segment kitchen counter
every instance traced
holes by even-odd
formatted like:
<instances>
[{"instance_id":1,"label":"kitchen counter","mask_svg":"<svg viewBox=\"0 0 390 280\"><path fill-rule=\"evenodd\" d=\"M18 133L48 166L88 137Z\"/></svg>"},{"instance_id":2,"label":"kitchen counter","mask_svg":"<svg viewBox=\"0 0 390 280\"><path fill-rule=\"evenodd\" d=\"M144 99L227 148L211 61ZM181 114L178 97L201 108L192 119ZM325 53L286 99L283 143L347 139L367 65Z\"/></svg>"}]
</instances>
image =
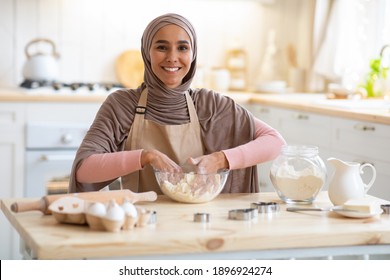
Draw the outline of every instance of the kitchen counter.
<instances>
[{"instance_id":1,"label":"kitchen counter","mask_svg":"<svg viewBox=\"0 0 390 280\"><path fill-rule=\"evenodd\" d=\"M338 117L384 124L390 125L390 101L388 100L373 99L359 100L337 100L327 99L325 94L315 94L306 93L302 94L251 94L249 101L250 103L267 105L291 109L295 109L300 111L309 112Z\"/></svg>"},{"instance_id":2,"label":"kitchen counter","mask_svg":"<svg viewBox=\"0 0 390 280\"><path fill-rule=\"evenodd\" d=\"M357 219L344 217L332 212L286 212L286 204L281 203L275 192L251 194L222 194L212 201L204 204L182 204L174 202L164 196L159 196L156 202L136 203L143 207L157 212L157 220L156 224L116 233L93 231L87 226L64 224L57 223L53 216L36 211L20 213L13 213L9 206L17 199L6 199L1 201L1 208L8 220L18 232L30 257L41 259L93 259L97 258L170 259L180 258L187 259L269 259L337 255L390 254L390 216L384 214L371 218ZM249 207L251 202L274 201L280 203L280 211L273 213L265 213L250 221L228 220L228 210ZM193 215L198 212L210 213L211 217L208 224L193 222ZM326 192L321 192L313 206L327 207L331 205ZM17 201L32 200L24 198ZM381 203L387 202L380 199Z\"/></svg>"},{"instance_id":3,"label":"kitchen counter","mask_svg":"<svg viewBox=\"0 0 390 280\"><path fill-rule=\"evenodd\" d=\"M386 124L390 124L390 101L380 100L376 99L372 100L327 100L325 94L299 93L273 94L268 94L249 92L227 92L226 95L232 98L239 103L244 103L266 105L322 114L377 123ZM0 102L84 102L101 103L107 98L107 93L91 93L87 92L82 94L72 93L65 94L41 91L37 90L32 91L21 89L0 89Z\"/></svg>"},{"instance_id":4,"label":"kitchen counter","mask_svg":"<svg viewBox=\"0 0 390 280\"><path fill-rule=\"evenodd\" d=\"M381 99L347 100L338 99L338 100L327 99L325 94L315 93L286 93L272 94L243 92L230 92L225 94L240 103L244 103L264 105L297 110L304 112L309 112L326 115L339 117L384 124L390 124L390 101Z\"/></svg>"},{"instance_id":5,"label":"kitchen counter","mask_svg":"<svg viewBox=\"0 0 390 280\"><path fill-rule=\"evenodd\" d=\"M108 93L103 92L97 93L87 92L82 94L72 93L63 94L52 91L44 91L36 90L32 91L25 89L20 88L16 89L6 89L2 88L4 89L0 89L0 102L60 102L71 103L78 102L85 103L83 102L92 103L102 103L107 97Z\"/></svg>"}]
</instances>

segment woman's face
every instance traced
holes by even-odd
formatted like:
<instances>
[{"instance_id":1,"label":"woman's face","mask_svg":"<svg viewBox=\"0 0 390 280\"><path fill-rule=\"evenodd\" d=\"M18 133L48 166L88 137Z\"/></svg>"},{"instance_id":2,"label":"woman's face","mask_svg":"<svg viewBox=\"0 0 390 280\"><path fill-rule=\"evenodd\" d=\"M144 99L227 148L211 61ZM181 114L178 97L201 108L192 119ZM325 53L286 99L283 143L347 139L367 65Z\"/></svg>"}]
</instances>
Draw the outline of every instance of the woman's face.
<instances>
[{"instance_id":1,"label":"woman's face","mask_svg":"<svg viewBox=\"0 0 390 280\"><path fill-rule=\"evenodd\" d=\"M190 38L184 29L176 25L170 24L159 29L152 40L152 43L150 51L151 64L152 70L159 79L169 88L175 88L182 84L182 80L190 70L193 54L191 46Z\"/></svg>"}]
</instances>

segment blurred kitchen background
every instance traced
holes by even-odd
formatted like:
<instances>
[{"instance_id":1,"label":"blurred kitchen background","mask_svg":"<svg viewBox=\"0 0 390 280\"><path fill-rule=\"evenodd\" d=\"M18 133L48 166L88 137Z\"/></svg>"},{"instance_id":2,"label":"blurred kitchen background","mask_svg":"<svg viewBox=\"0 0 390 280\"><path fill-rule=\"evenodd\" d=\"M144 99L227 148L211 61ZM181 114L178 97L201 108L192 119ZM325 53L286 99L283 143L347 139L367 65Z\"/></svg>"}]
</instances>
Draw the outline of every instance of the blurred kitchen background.
<instances>
[{"instance_id":1,"label":"blurred kitchen background","mask_svg":"<svg viewBox=\"0 0 390 280\"><path fill-rule=\"evenodd\" d=\"M221 92L228 91L239 103L254 93L303 93L287 95L286 101L291 102L293 108L297 100L306 100L303 106L326 95L316 93L339 92L353 92L362 83L375 94L372 81L378 78L382 68L389 68L390 47L384 49L380 58L382 48L390 43L390 1L386 0L112 0L0 0L0 156L1 198L16 197L37 197L67 190L70 170L76 152L98 109L108 93L119 86L136 87L142 82L143 72L139 50L143 30L152 19L164 13L172 12L184 15L194 24L198 37L198 70L193 86L213 88ZM244 104L255 115L281 131L289 142L319 145L323 159L333 156L354 161L375 163L378 174L373 194L388 199L389 165L388 104L372 111L374 122L357 122L348 118L352 105L340 108L342 117L269 105L265 104ZM0 259L20 258L18 236L4 216L0 214ZM259 167L260 191L272 191L268 162ZM277 96L283 99L285 95L271 94L269 98ZM381 75L389 83L390 75ZM33 41L43 37L50 41ZM386 92L390 100L390 83Z\"/></svg>"},{"instance_id":2,"label":"blurred kitchen background","mask_svg":"<svg viewBox=\"0 0 390 280\"><path fill-rule=\"evenodd\" d=\"M169 0L162 1L156 0L131 1L122 0L0 0L0 87L18 87L23 81L23 66L27 59L24 47L35 38L47 38L53 41L60 56L58 60L59 70L57 80L68 83L77 82L121 83L116 63L121 54L129 50L139 50L142 33L147 24L158 15L169 12L179 13L189 18L197 29L199 46L198 61L199 71L194 86L222 89L266 91L323 92L329 83L335 83L345 88L356 86L368 71L370 59L378 57L383 46L390 43L390 1L382 0ZM229 85L223 80L228 77Z\"/></svg>"}]
</instances>

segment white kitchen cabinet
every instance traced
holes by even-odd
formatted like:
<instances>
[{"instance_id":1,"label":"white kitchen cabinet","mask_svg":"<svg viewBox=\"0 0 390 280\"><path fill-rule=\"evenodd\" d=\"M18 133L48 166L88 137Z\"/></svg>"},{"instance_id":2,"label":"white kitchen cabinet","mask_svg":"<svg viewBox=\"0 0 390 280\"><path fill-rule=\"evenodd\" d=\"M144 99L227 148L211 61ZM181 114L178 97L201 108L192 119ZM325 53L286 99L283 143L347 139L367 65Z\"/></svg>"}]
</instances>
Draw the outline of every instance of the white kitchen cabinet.
<instances>
[{"instance_id":1,"label":"white kitchen cabinet","mask_svg":"<svg viewBox=\"0 0 390 280\"><path fill-rule=\"evenodd\" d=\"M332 149L335 154L339 154L339 158L343 160L363 163L368 162L375 166L377 173L376 181L368 193L375 196L388 200L390 200L390 189L389 185L390 179L390 126L386 125L369 122L364 122L353 120L336 118L333 120L332 141ZM367 170L367 174L363 174L363 179L366 183L371 176Z\"/></svg>"},{"instance_id":2,"label":"white kitchen cabinet","mask_svg":"<svg viewBox=\"0 0 390 280\"><path fill-rule=\"evenodd\" d=\"M324 162L327 169L329 169L327 158L331 157L332 153L331 140L331 133L332 128L331 123L331 117L323 115L312 113L289 109L274 108L273 110L278 118L279 123L277 127L278 131L283 135L288 145L308 145L317 146L319 150L319 156ZM323 190L327 190L329 177L327 177Z\"/></svg>"},{"instance_id":3,"label":"white kitchen cabinet","mask_svg":"<svg viewBox=\"0 0 390 280\"><path fill-rule=\"evenodd\" d=\"M255 104L243 104L245 108L246 108L256 117L271 126L275 128L278 126L278 120L272 107ZM272 160L264 163L258 164L257 168L259 181L259 186L260 192L270 192L275 191L269 176L270 168L272 164Z\"/></svg>"},{"instance_id":4,"label":"white kitchen cabinet","mask_svg":"<svg viewBox=\"0 0 390 280\"><path fill-rule=\"evenodd\" d=\"M98 102L78 103L78 102L65 103L61 102L48 102L46 103L30 103L26 105L26 122L52 122L61 124L62 123L83 123L92 124L96 114L100 107L102 103Z\"/></svg>"},{"instance_id":5,"label":"white kitchen cabinet","mask_svg":"<svg viewBox=\"0 0 390 280\"><path fill-rule=\"evenodd\" d=\"M334 150L368 157L385 161L390 161L390 126L386 125L369 122L364 122L353 120L337 118L333 118L332 128L333 126L332 135L332 146Z\"/></svg>"},{"instance_id":6,"label":"white kitchen cabinet","mask_svg":"<svg viewBox=\"0 0 390 280\"><path fill-rule=\"evenodd\" d=\"M324 162L327 169L329 169L327 158L332 157L331 136L332 126L331 117L323 115L312 113L289 109L274 108L273 110L279 119L279 125L276 127L283 136L289 145L310 145L317 146L319 150L319 156ZM328 190L328 177L323 190Z\"/></svg>"},{"instance_id":7,"label":"white kitchen cabinet","mask_svg":"<svg viewBox=\"0 0 390 280\"><path fill-rule=\"evenodd\" d=\"M245 107L255 116L269 125L273 127L278 127L279 125L279 119L277 114L278 110L275 108L268 106L256 104L244 104Z\"/></svg>"},{"instance_id":8,"label":"white kitchen cabinet","mask_svg":"<svg viewBox=\"0 0 390 280\"><path fill-rule=\"evenodd\" d=\"M335 157L345 161L366 162L372 163L375 167L377 172L377 177L375 183L368 193L375 196L388 200L390 200L390 187L388 182L390 181L390 126L371 122L365 122L344 118L311 113L295 110L259 104L250 104L247 108L256 116L261 119L270 124L280 132L289 145L314 145L319 147L320 156L324 161L328 170L328 182L333 174L332 167L325 161L330 157ZM273 191L272 185L268 177L271 162L263 164L259 165L260 186L262 190ZM363 174L363 180L367 183L371 175L367 168L366 174ZM324 190L328 187L327 183Z\"/></svg>"},{"instance_id":9,"label":"white kitchen cabinet","mask_svg":"<svg viewBox=\"0 0 390 280\"><path fill-rule=\"evenodd\" d=\"M289 145L314 145L319 147L319 155L324 161L331 154L330 149L330 136L331 124L330 117L316 114L287 109L255 104L251 104L246 107L257 117L267 123L279 131ZM260 186L261 191L275 191L269 178L269 171L272 164L272 161L258 165L258 167Z\"/></svg>"},{"instance_id":10,"label":"white kitchen cabinet","mask_svg":"<svg viewBox=\"0 0 390 280\"><path fill-rule=\"evenodd\" d=\"M0 166L0 177L2 185L0 189L0 199L5 198L19 198L25 196L25 179L26 131L26 125L30 122L45 122L54 124L60 127L65 124L91 124L97 112L101 105L101 102L29 102L11 102L9 103L0 103L0 153L1 157ZM22 258L19 252L19 239L18 235L4 216L0 214L0 224L1 228L0 235L0 259L18 259Z\"/></svg>"},{"instance_id":11,"label":"white kitchen cabinet","mask_svg":"<svg viewBox=\"0 0 390 280\"><path fill-rule=\"evenodd\" d=\"M367 193L370 195L381 198L386 200L390 200L390 188L389 184L390 180L390 162L387 162L371 158L371 157L354 154L350 153L346 153L335 151L333 154L333 156L340 159L344 161L358 162L363 163L371 163L375 167L376 171L376 179L372 186ZM372 172L370 168L363 168L364 173L361 174L363 182L367 184L372 177ZM334 171L332 167L330 169L331 174L333 175Z\"/></svg>"},{"instance_id":12,"label":"white kitchen cabinet","mask_svg":"<svg viewBox=\"0 0 390 280\"><path fill-rule=\"evenodd\" d=\"M331 124L330 117L322 115L311 113L294 110L286 109L274 108L275 114L278 118L279 125L276 127L286 140L289 145L311 145L318 146L320 157L324 160L330 155L330 136Z\"/></svg>"},{"instance_id":13,"label":"white kitchen cabinet","mask_svg":"<svg viewBox=\"0 0 390 280\"><path fill-rule=\"evenodd\" d=\"M2 186L0 189L0 198L23 197L23 187L24 183L22 174L24 169L24 135L23 131L24 119L24 104L0 103L0 153L1 157L0 166L0 178ZM3 215L0 215L0 225L1 229L0 234L0 259L20 259L21 257L18 251L19 245L19 239L17 234Z\"/></svg>"},{"instance_id":14,"label":"white kitchen cabinet","mask_svg":"<svg viewBox=\"0 0 390 280\"><path fill-rule=\"evenodd\" d=\"M256 104L244 104L245 107L256 117L274 128L278 128L278 117L276 116L274 108L267 106L260 105ZM270 168L272 164L272 160L264 163L258 164L257 168L259 181L259 186L260 192L270 192L275 191L269 176Z\"/></svg>"}]
</instances>

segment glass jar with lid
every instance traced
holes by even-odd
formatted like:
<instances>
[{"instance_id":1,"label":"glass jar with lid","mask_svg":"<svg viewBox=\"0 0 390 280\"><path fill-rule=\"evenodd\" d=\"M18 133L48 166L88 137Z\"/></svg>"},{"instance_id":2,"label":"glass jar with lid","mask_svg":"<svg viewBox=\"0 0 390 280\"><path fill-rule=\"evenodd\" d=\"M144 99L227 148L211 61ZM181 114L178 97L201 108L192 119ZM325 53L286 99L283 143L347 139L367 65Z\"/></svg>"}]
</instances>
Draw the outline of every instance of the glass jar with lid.
<instances>
[{"instance_id":1,"label":"glass jar with lid","mask_svg":"<svg viewBox=\"0 0 390 280\"><path fill-rule=\"evenodd\" d=\"M247 54L243 48L235 48L228 50L226 57L226 66L230 73L231 78L230 85L230 90L245 90L247 86Z\"/></svg>"},{"instance_id":2,"label":"glass jar with lid","mask_svg":"<svg viewBox=\"0 0 390 280\"><path fill-rule=\"evenodd\" d=\"M284 202L294 204L311 204L315 199L325 184L327 175L326 167L319 155L319 151L317 146L301 146L287 145L282 148L281 154L273 161L270 171L270 178L275 189L278 195Z\"/></svg>"}]
</instances>

